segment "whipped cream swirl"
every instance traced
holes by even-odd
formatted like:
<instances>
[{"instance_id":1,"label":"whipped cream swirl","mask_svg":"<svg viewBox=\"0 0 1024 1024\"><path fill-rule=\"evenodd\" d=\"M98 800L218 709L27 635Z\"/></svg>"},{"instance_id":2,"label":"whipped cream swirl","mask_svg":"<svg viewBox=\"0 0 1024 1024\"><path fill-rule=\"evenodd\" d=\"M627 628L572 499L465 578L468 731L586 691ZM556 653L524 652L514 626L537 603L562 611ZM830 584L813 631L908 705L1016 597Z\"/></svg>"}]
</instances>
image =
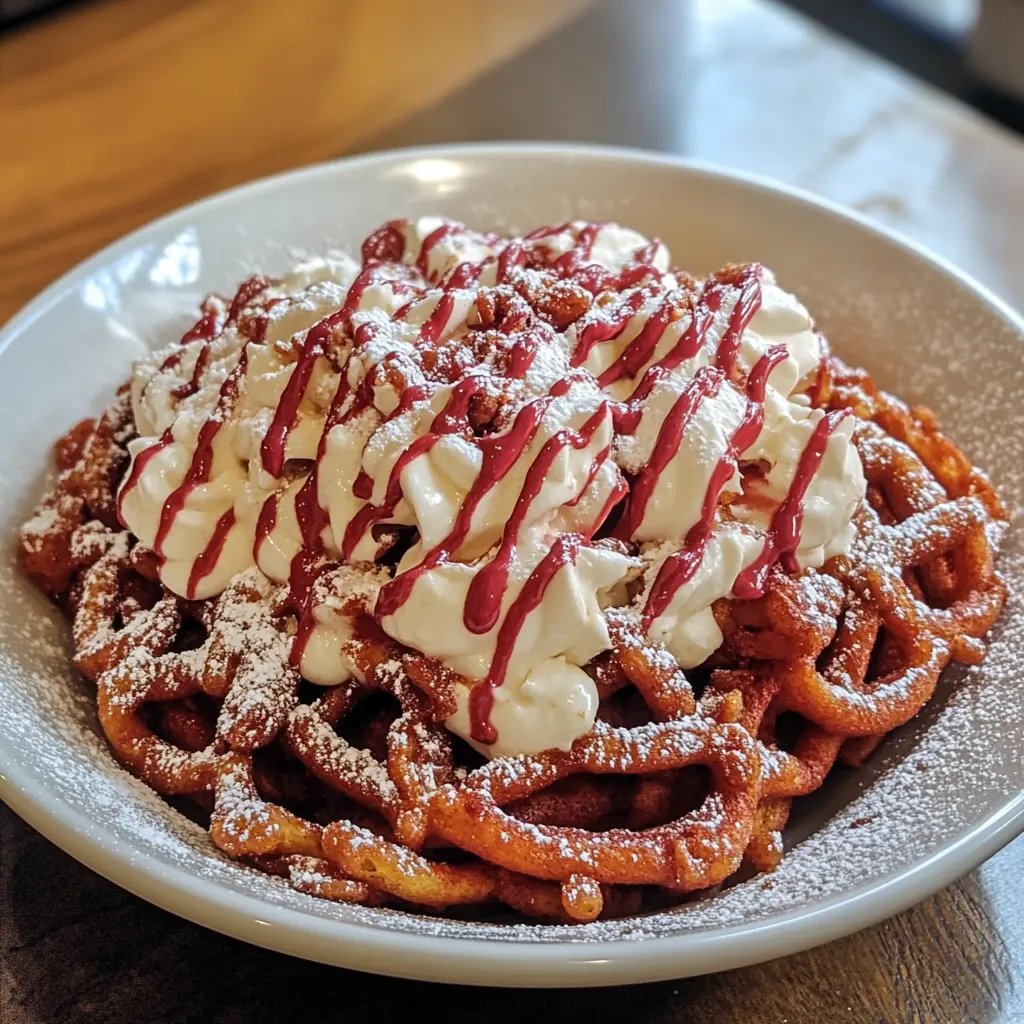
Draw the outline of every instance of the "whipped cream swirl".
<instances>
[{"instance_id":1,"label":"whipped cream swirl","mask_svg":"<svg viewBox=\"0 0 1024 1024\"><path fill-rule=\"evenodd\" d=\"M434 658L455 674L458 709L447 725L489 756L567 748L593 726L599 695L583 666L611 646L603 609L628 606L651 638L668 648L684 668L701 664L723 641L711 608L720 597L756 597L775 562L793 573L848 549L864 481L849 419L813 408L809 397L822 357L820 340L805 308L758 265L729 268L700 283L672 268L666 246L617 225L574 222L508 240L437 218L390 222L364 242L361 264L343 255L311 260L279 280L252 278L232 301L207 300L203 317L183 340L135 364L131 395L139 435L118 497L121 520L159 556L164 585L188 599L211 598L252 564L288 590L298 622L292 658L311 682L333 686L358 673L345 648L370 622L407 647Z\"/></svg>"}]
</instances>

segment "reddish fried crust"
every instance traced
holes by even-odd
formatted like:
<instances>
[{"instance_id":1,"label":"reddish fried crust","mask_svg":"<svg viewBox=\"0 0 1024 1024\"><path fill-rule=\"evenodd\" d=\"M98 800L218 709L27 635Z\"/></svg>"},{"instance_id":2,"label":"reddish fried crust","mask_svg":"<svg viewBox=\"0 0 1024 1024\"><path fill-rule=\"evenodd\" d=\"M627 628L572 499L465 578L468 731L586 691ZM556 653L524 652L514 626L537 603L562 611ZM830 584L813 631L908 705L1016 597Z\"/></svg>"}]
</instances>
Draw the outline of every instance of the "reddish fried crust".
<instances>
[{"instance_id":1,"label":"reddish fried crust","mask_svg":"<svg viewBox=\"0 0 1024 1024\"><path fill-rule=\"evenodd\" d=\"M609 614L613 650L589 666L602 698L598 723L571 750L481 763L442 726L454 705L452 671L375 633L352 641L348 653L366 681L323 690L309 703L288 655L295 625L259 574L239 576L220 597L206 602L182 602L156 584L152 557L117 522L114 496L133 431L125 388L102 418L77 425L57 444L58 482L21 533L23 569L72 617L76 666L96 684L98 717L118 761L161 794L190 797L221 850L320 898L478 916L499 904L540 920L580 922L638 912L728 880L745 862L766 871L778 863L790 801L819 787L838 758L856 766L928 701L949 661L977 662L1005 599L1005 585L993 566L993 543L1005 514L990 483L937 428L932 415L878 392L867 376L830 359L815 385L816 405L851 410L861 420L854 435L868 482L854 553L792 578L776 570L762 599L721 602L714 609L725 639L700 690L624 616ZM578 297L568 293L559 299L569 309Z\"/></svg>"}]
</instances>

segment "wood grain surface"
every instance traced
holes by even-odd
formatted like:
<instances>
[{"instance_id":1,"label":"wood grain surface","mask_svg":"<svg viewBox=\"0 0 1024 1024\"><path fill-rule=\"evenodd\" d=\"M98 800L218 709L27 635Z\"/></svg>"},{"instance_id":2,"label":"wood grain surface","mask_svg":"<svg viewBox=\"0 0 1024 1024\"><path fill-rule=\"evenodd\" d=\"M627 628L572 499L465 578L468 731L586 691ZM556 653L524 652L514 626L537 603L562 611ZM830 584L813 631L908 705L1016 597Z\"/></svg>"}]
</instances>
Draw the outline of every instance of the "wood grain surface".
<instances>
[{"instance_id":1,"label":"wood grain surface","mask_svg":"<svg viewBox=\"0 0 1024 1024\"><path fill-rule=\"evenodd\" d=\"M513 4L455 0L424 3L415 0L109 0L87 4L0 42L0 321L5 319L45 284L101 246L163 212L245 180L349 152L368 135L432 103L584 9L585 0L516 0Z\"/></svg>"},{"instance_id":2,"label":"wood grain surface","mask_svg":"<svg viewBox=\"0 0 1024 1024\"><path fill-rule=\"evenodd\" d=\"M0 320L75 261L126 230L212 190L285 167L370 146L495 137L563 138L637 145L698 156L781 178L854 206L910 234L962 265L1020 307L1024 299L1024 143L772 4L753 0L643 0L396 3L262 0L109 0L85 5L0 42ZM437 1006L448 1021L669 1022L1003 1024L1024 1021L1024 841L1014 842L968 878L884 924L810 952L746 969L689 981L589 992L500 992L425 985L357 975L258 950L183 922L132 897L82 868L0 807L0 1020L5 1024L69 1021L418 1021Z\"/></svg>"}]
</instances>

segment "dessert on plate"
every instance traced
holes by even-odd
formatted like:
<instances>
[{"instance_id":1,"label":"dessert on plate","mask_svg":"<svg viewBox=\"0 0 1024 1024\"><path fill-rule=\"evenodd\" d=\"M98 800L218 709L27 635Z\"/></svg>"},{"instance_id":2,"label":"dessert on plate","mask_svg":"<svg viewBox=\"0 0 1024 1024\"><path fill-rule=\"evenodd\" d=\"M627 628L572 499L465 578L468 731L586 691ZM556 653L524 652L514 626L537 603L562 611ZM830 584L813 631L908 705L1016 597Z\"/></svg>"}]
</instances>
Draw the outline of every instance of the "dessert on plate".
<instances>
[{"instance_id":1,"label":"dessert on plate","mask_svg":"<svg viewBox=\"0 0 1024 1024\"><path fill-rule=\"evenodd\" d=\"M992 562L1007 518L988 479L940 432L928 410L908 407L831 354L806 309L760 264L730 265L700 280L672 265L667 247L616 224L573 222L506 239L439 218L388 222L364 241L358 262L341 254L307 261L282 278L250 277L231 299L211 295L183 339L140 360L104 415L76 426L57 444L58 482L21 533L23 567L72 618L75 664L95 684L98 718L119 763L205 825L222 852L319 897L438 912L483 914L503 905L538 920L582 922L661 907L777 863L792 799L817 789L835 764L857 766L928 701L949 662L979 662L1006 593Z\"/></svg>"}]
</instances>

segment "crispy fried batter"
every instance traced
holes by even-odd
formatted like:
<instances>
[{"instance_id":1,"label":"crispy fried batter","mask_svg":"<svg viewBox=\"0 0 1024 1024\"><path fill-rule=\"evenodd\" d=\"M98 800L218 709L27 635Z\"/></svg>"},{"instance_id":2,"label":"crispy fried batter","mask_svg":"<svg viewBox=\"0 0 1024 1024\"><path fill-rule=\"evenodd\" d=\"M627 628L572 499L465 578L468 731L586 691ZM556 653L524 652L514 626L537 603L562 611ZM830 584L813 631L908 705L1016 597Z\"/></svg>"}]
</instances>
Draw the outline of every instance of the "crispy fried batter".
<instances>
[{"instance_id":1,"label":"crispy fried batter","mask_svg":"<svg viewBox=\"0 0 1024 1024\"><path fill-rule=\"evenodd\" d=\"M598 722L571 750L481 762L445 730L460 677L433 660L373 633L353 638L345 651L355 677L305 703L289 654L295 623L274 588L256 569L241 574L218 599L186 603L160 588L153 554L135 543L116 521L115 493L132 432L126 390L100 420L80 423L56 446L61 477L21 536L21 558L26 572L72 615L76 666L96 683L98 717L119 762L162 794L189 797L208 815L211 835L222 851L322 899L427 908L431 913L501 904L538 920L580 922L638 912L656 899L721 884L745 861L760 871L777 865L791 801L819 787L837 759L861 764L892 729L911 719L930 698L949 661L976 662L1005 600L1005 585L993 566L993 547L1005 514L988 480L938 431L932 416L877 391L868 377L830 358L814 387L816 405L852 410L860 421L854 437L868 480L868 497L857 515L858 542L852 554L795 577L773 570L763 599L718 602L714 610L725 640L698 687L624 610L606 614L613 648L588 666L602 700ZM546 314L559 320L576 316L590 299L567 291Z\"/></svg>"}]
</instances>

